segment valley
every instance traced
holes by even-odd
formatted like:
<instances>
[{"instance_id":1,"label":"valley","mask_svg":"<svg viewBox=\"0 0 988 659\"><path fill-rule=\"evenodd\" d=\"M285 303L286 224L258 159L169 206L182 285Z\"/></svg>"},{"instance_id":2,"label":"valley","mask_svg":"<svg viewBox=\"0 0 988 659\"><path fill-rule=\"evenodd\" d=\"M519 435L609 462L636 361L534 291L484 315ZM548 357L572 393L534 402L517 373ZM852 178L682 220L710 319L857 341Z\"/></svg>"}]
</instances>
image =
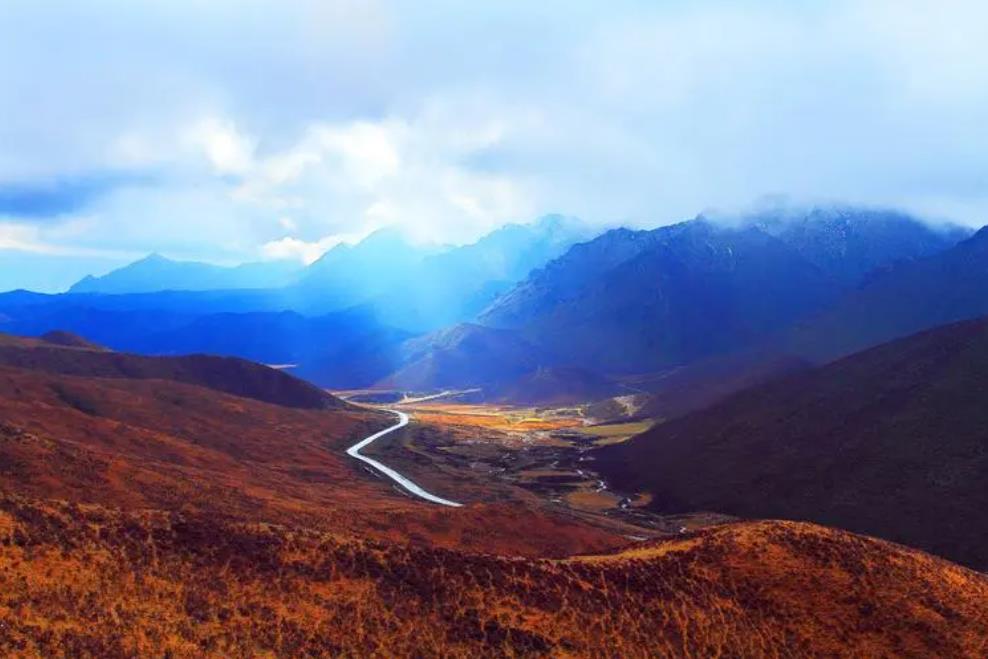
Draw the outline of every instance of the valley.
<instances>
[{"instance_id":1,"label":"valley","mask_svg":"<svg viewBox=\"0 0 988 659\"><path fill-rule=\"evenodd\" d=\"M653 421L603 423L589 415L586 406L539 408L494 404L449 402L455 391L442 394L409 394L402 399L373 409L387 409L411 418L407 426L386 434L361 450L433 493L468 503L497 502L522 502L540 507L554 514L564 514L636 538L662 537L730 520L727 516L712 514L661 515L648 510L649 495L616 495L594 470L593 449L622 442L651 427ZM343 398L366 397L367 392L335 392Z\"/></svg>"},{"instance_id":2,"label":"valley","mask_svg":"<svg viewBox=\"0 0 988 659\"><path fill-rule=\"evenodd\" d=\"M21 2L0 4L0 659L296 659L622 659L988 659L988 131L988 4L981 2L725 2L485 3L306 0L231 2Z\"/></svg>"}]
</instances>

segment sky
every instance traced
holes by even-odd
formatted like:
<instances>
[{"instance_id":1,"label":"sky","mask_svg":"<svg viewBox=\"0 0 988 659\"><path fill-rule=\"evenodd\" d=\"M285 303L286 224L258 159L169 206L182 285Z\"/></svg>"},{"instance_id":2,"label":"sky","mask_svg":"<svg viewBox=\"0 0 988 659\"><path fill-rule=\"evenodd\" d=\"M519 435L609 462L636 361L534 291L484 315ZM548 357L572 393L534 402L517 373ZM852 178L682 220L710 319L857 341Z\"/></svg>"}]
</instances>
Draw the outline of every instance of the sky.
<instances>
[{"instance_id":1,"label":"sky","mask_svg":"<svg viewBox=\"0 0 988 659\"><path fill-rule=\"evenodd\" d=\"M416 241L466 243L508 221L524 221L557 211L597 225L659 226L712 210L737 210L770 198L896 207L933 219L980 226L988 219L988 4L969 0L735 1L488 2L348 0L85 1L70 3L0 1L0 288L62 289L86 273L101 273L152 252L225 264L276 258L310 261L340 240L353 241L382 226L398 226Z\"/></svg>"}]
</instances>

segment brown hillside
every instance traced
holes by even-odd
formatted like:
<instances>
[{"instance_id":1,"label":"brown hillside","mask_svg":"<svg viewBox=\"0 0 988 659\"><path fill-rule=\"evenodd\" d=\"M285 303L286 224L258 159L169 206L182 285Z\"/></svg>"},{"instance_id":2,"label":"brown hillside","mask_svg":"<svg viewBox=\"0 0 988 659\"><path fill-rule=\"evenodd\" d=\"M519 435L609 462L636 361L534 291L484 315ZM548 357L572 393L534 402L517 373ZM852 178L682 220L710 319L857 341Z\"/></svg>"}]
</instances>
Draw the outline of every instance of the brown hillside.
<instances>
[{"instance_id":1,"label":"brown hillside","mask_svg":"<svg viewBox=\"0 0 988 659\"><path fill-rule=\"evenodd\" d=\"M525 509L506 506L471 506L464 510L441 509L398 495L388 482L370 476L343 452L349 444L393 422L392 416L353 407L337 410L300 410L262 403L176 382L72 377L0 367L0 492L134 509L149 508L211 514L243 520L284 523L358 532L374 537L435 543L484 551L554 555L613 547L627 540L585 525Z\"/></svg>"},{"instance_id":2,"label":"brown hillside","mask_svg":"<svg viewBox=\"0 0 988 659\"><path fill-rule=\"evenodd\" d=\"M97 507L42 503L7 497L0 499L0 645L5 654L55 655L288 656L544 656L919 656L983 657L988 649L988 578L903 547L809 525L769 522L732 525L613 554L552 561L483 556L436 548L374 542L328 533L153 512L124 514Z\"/></svg>"}]
</instances>

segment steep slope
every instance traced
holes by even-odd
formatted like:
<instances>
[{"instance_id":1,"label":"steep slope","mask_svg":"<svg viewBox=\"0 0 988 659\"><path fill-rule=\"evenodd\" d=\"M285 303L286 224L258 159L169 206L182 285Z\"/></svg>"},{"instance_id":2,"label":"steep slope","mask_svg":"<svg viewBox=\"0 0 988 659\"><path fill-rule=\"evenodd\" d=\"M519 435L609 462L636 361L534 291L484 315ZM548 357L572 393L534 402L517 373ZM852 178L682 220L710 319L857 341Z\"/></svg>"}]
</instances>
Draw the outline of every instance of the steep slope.
<instances>
[{"instance_id":1,"label":"steep slope","mask_svg":"<svg viewBox=\"0 0 988 659\"><path fill-rule=\"evenodd\" d=\"M638 391L640 400L638 416L668 420L711 405L741 390L811 368L812 364L805 360L771 351L749 350L737 353L709 358L678 368L651 375L636 377L629 386L633 391Z\"/></svg>"},{"instance_id":2,"label":"steep slope","mask_svg":"<svg viewBox=\"0 0 988 659\"><path fill-rule=\"evenodd\" d=\"M431 334L410 339L402 346L399 369L377 383L378 388L422 392L450 389L479 389L477 393L482 399L517 404L572 404L605 398L620 391L620 387L608 378L581 368L560 366L555 356L548 350L536 347L524 339L517 331L491 328L469 323L464 323Z\"/></svg>"},{"instance_id":3,"label":"steep slope","mask_svg":"<svg viewBox=\"0 0 988 659\"><path fill-rule=\"evenodd\" d=\"M673 366L744 346L828 304L839 294L838 286L784 243L755 228L719 227L701 219L647 232L613 231L587 244L579 246L535 274L484 312L481 321L492 326L517 328L532 344L552 347L563 363L601 372L641 372Z\"/></svg>"},{"instance_id":4,"label":"steep slope","mask_svg":"<svg viewBox=\"0 0 988 659\"><path fill-rule=\"evenodd\" d=\"M950 249L930 257L892 265L872 275L866 283L840 301L837 305L792 331L785 339L785 349L818 361L825 361L922 330L945 324L988 314L988 228L983 228L973 236Z\"/></svg>"},{"instance_id":5,"label":"steep slope","mask_svg":"<svg viewBox=\"0 0 988 659\"><path fill-rule=\"evenodd\" d=\"M178 291L192 291L242 289L263 289L278 288L290 284L302 269L300 264L280 262L251 263L233 267L227 267L189 261L175 261L156 254L151 254L143 259L99 277L88 276L75 284L69 289L69 293L89 293L110 294L143 293L171 290Z\"/></svg>"},{"instance_id":6,"label":"steep slope","mask_svg":"<svg viewBox=\"0 0 988 659\"><path fill-rule=\"evenodd\" d=\"M539 367L544 359L541 353L513 331L492 329L472 324L461 324L451 328L407 341L403 347L402 367L379 384L383 387L420 391L449 388L481 387L493 391L504 383L511 382Z\"/></svg>"},{"instance_id":7,"label":"steep slope","mask_svg":"<svg viewBox=\"0 0 988 659\"><path fill-rule=\"evenodd\" d=\"M191 355L176 357L152 357L107 351L102 349L87 349L8 337L0 345L0 365L48 373L103 378L117 378L135 380L168 380L201 386L239 396L290 407L314 409L325 409L343 407L345 403L306 382L280 371L240 359L200 355Z\"/></svg>"},{"instance_id":8,"label":"steep slope","mask_svg":"<svg viewBox=\"0 0 988 659\"><path fill-rule=\"evenodd\" d=\"M981 657L988 649L988 579L920 553L878 541L806 525L771 523L732 525L613 554L552 561L485 556L433 548L371 542L330 533L163 513L123 514L98 508L39 503L4 496L0 501L0 567L7 585L0 595L0 646L5 653L202 656L320 656L324 655L449 656L784 656L928 656Z\"/></svg>"},{"instance_id":9,"label":"steep slope","mask_svg":"<svg viewBox=\"0 0 988 659\"><path fill-rule=\"evenodd\" d=\"M589 242L577 244L558 258L549 262L546 266L533 272L523 281L499 298L481 314L480 321L493 326L515 328L523 326L545 313L555 305L571 302L579 298L579 292L593 283L611 269L630 260L661 241L661 233L672 232L677 229L668 229L664 232L637 231L621 228L609 231Z\"/></svg>"},{"instance_id":10,"label":"steep slope","mask_svg":"<svg viewBox=\"0 0 988 659\"><path fill-rule=\"evenodd\" d=\"M948 326L886 344L815 370L744 391L719 404L656 427L625 444L599 450L595 465L615 488L651 492L653 509L666 512L707 510L749 517L778 517L815 521L910 544L980 569L988 569L987 527L982 513L988 503L984 474L988 472L988 319Z\"/></svg>"}]
</instances>

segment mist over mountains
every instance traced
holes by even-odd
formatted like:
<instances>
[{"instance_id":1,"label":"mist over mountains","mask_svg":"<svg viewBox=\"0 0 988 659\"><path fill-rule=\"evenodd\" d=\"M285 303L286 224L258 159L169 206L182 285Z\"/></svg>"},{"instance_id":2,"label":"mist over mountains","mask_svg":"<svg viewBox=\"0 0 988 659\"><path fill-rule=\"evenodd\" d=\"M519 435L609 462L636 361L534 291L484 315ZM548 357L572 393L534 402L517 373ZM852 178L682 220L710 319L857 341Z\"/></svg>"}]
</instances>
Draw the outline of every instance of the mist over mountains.
<instances>
[{"instance_id":1,"label":"mist over mountains","mask_svg":"<svg viewBox=\"0 0 988 659\"><path fill-rule=\"evenodd\" d=\"M971 232L954 226L932 226L902 213L834 206L803 211L767 211L725 221L703 217L652 230L613 229L594 237L587 227L572 218L550 215L528 225L507 225L473 244L447 249L415 246L396 231L382 230L354 245L339 244L305 269L266 262L227 268L152 256L104 276L82 280L68 294L51 296L11 293L0 296L4 330L34 336L57 328L72 331L114 348L154 354L209 352L292 366L298 374L332 387L481 388L489 398L525 398L523 381L541 382L529 399L566 399L564 382L581 382L572 397L613 395L627 389L620 381L626 375L661 372L757 346L771 337L780 337L785 353L813 360L840 352L839 339L851 350L943 322L988 312L977 285L984 277L972 252L980 240L952 249ZM843 317L888 305L897 306L909 298L909 319L889 311L881 325ZM899 280L912 278L923 283L905 297ZM841 330L817 330L826 323L839 325ZM941 296L939 287L950 287L952 297Z\"/></svg>"}]
</instances>

